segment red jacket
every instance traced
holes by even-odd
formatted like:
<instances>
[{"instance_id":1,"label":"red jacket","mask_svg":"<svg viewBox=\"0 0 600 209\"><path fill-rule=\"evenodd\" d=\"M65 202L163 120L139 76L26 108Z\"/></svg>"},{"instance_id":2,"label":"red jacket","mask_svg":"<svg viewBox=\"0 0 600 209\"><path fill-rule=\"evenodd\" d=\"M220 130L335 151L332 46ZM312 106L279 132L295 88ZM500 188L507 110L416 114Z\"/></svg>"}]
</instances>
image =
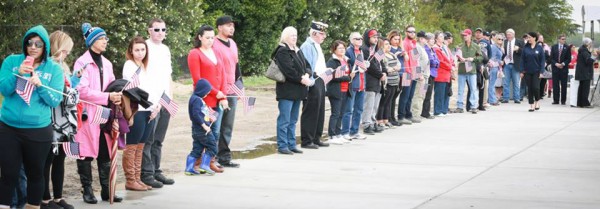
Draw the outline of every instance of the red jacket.
<instances>
[{"instance_id":1,"label":"red jacket","mask_svg":"<svg viewBox=\"0 0 600 209\"><path fill-rule=\"evenodd\" d=\"M222 61L221 57L217 52L213 50L217 59L217 64L214 64L199 48L195 48L189 51L188 58L188 65L191 76L192 76L194 88L195 88L197 82L201 77L209 81L212 87L211 91L208 94L204 100L209 107L213 108L217 107L217 103L222 99L217 99L216 96L219 92L226 93L226 82L223 65L224 62Z\"/></svg>"},{"instance_id":2,"label":"red jacket","mask_svg":"<svg viewBox=\"0 0 600 209\"><path fill-rule=\"evenodd\" d=\"M442 48L436 45L433 48L435 52L438 57L440 62L438 70L438 75L435 79L435 82L443 82L447 83L450 82L451 77L451 73L453 62L453 58L446 55Z\"/></svg>"}]
</instances>

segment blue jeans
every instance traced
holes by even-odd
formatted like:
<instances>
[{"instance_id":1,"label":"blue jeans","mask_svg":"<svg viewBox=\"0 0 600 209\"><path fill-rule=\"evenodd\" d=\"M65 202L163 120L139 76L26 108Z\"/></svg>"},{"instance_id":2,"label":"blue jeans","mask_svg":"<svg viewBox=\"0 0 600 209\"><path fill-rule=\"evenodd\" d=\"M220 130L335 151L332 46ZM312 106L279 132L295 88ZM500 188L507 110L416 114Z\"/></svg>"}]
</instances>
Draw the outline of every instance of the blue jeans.
<instances>
[{"instance_id":1,"label":"blue jeans","mask_svg":"<svg viewBox=\"0 0 600 209\"><path fill-rule=\"evenodd\" d=\"M27 202L27 179L24 168L22 165L19 174L18 182L16 185L15 192L13 196L12 201L11 208L23 208L24 206Z\"/></svg>"},{"instance_id":2,"label":"blue jeans","mask_svg":"<svg viewBox=\"0 0 600 209\"><path fill-rule=\"evenodd\" d=\"M408 99L405 115L404 117L408 119L412 119L413 118L413 114L411 110L413 98L416 90L418 81L417 80L413 80L411 83L411 86Z\"/></svg>"},{"instance_id":3,"label":"blue jeans","mask_svg":"<svg viewBox=\"0 0 600 209\"><path fill-rule=\"evenodd\" d=\"M334 136L342 134L341 133L341 128L343 111L345 110L345 106L348 100L347 97L348 97L348 93L346 92L342 92L341 98L338 99L330 97L329 98L331 109L331 113L329 121L328 131L328 135L330 136Z\"/></svg>"},{"instance_id":4,"label":"blue jeans","mask_svg":"<svg viewBox=\"0 0 600 209\"><path fill-rule=\"evenodd\" d=\"M435 82L434 85L434 115L446 114L447 113L447 109L448 108L444 109L447 95L447 89L446 87L448 83L442 82Z\"/></svg>"},{"instance_id":5,"label":"blue jeans","mask_svg":"<svg viewBox=\"0 0 600 209\"><path fill-rule=\"evenodd\" d=\"M397 118L398 120L399 121L408 117L405 116L410 113L411 103L409 99L411 99L410 94L411 90L412 90L411 86L403 86L399 88L401 88L401 92L399 97L398 112ZM414 95L414 90L413 93Z\"/></svg>"},{"instance_id":6,"label":"blue jeans","mask_svg":"<svg viewBox=\"0 0 600 209\"><path fill-rule=\"evenodd\" d=\"M463 109L464 107L464 91L466 82L468 82L471 93L472 94L468 95L468 99L471 105L472 106L467 108L473 109L477 108L478 104L478 97L479 95L477 85L477 75L475 74L459 74L458 77L458 94L457 109Z\"/></svg>"},{"instance_id":7,"label":"blue jeans","mask_svg":"<svg viewBox=\"0 0 600 209\"><path fill-rule=\"evenodd\" d=\"M201 127L193 126L192 129L192 133L193 143L192 150L189 155L195 158L200 158L201 154L202 156L202 152L204 149L206 153L212 155L210 156L215 156L217 152L217 148L216 141L214 136L215 135L210 133L206 134L206 131ZM213 130L213 126L211 126L211 133Z\"/></svg>"},{"instance_id":8,"label":"blue jeans","mask_svg":"<svg viewBox=\"0 0 600 209\"><path fill-rule=\"evenodd\" d=\"M148 122L150 116L152 112L150 111L138 111L134 116L134 123L130 128L130 132L126 134L127 138L126 139L126 145L135 145L141 143L145 143L149 137L151 137L152 133L154 130L156 122L159 118L158 117Z\"/></svg>"},{"instance_id":9,"label":"blue jeans","mask_svg":"<svg viewBox=\"0 0 600 209\"><path fill-rule=\"evenodd\" d=\"M302 100L293 100L279 99L278 103L279 115L277 119L277 144L279 150L291 150L296 149L296 136L295 134L296 124L298 120L299 112L299 108Z\"/></svg>"},{"instance_id":10,"label":"blue jeans","mask_svg":"<svg viewBox=\"0 0 600 209\"><path fill-rule=\"evenodd\" d=\"M502 96L504 101L509 101L511 83L512 81L512 88L513 90L512 95L512 99L515 101L519 101L521 97L520 94L520 72L516 71L514 68L513 64L507 64L509 65L505 65L503 70L504 74L503 83L503 92Z\"/></svg>"},{"instance_id":11,"label":"blue jeans","mask_svg":"<svg viewBox=\"0 0 600 209\"><path fill-rule=\"evenodd\" d=\"M494 68L490 68L490 75L488 87L488 103L493 104L498 102L495 91L495 84L496 82L499 69L498 67L492 67Z\"/></svg>"},{"instance_id":12,"label":"blue jeans","mask_svg":"<svg viewBox=\"0 0 600 209\"><path fill-rule=\"evenodd\" d=\"M341 134L343 135L348 134L353 135L358 133L359 128L361 121L361 116L363 111L364 105L365 91L357 91L351 90L350 95L347 99L345 110L342 117L342 127Z\"/></svg>"}]
</instances>

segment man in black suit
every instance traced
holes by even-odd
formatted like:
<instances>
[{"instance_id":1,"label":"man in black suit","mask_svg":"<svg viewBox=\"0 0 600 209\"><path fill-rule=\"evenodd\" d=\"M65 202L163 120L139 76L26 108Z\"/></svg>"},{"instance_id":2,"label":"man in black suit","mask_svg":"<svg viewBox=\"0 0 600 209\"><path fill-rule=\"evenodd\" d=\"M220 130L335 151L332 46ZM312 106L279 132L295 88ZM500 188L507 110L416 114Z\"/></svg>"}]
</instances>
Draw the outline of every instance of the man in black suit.
<instances>
[{"instance_id":1,"label":"man in black suit","mask_svg":"<svg viewBox=\"0 0 600 209\"><path fill-rule=\"evenodd\" d=\"M565 34L561 34L558 38L558 44L554 45L551 49L551 65L552 69L553 91L553 104L559 104L559 98L562 105L566 104L567 89L568 71L568 66L571 60L570 48L565 44L566 38Z\"/></svg>"},{"instance_id":2,"label":"man in black suit","mask_svg":"<svg viewBox=\"0 0 600 209\"><path fill-rule=\"evenodd\" d=\"M524 46L524 42L515 38L515 31L512 29L508 29L506 32L506 36L507 38L504 42L504 47L503 51L505 52L502 58L503 62L503 71L505 76L503 79L503 86L502 103L508 103L509 99L511 86L510 86L512 81L512 88L513 92L512 97L515 103L520 103L521 96L520 95L520 74L522 70L520 67L521 58L520 58L522 49Z\"/></svg>"}]
</instances>

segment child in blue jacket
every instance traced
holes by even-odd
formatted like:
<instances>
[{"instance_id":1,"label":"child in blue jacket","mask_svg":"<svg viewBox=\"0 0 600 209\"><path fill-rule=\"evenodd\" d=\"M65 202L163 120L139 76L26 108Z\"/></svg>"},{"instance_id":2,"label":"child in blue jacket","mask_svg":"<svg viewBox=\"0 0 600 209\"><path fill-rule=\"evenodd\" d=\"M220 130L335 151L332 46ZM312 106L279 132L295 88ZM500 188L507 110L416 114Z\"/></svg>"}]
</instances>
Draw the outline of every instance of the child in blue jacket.
<instances>
[{"instance_id":1,"label":"child in blue jacket","mask_svg":"<svg viewBox=\"0 0 600 209\"><path fill-rule=\"evenodd\" d=\"M215 172L210 169L210 162L217 152L217 146L215 138L213 134L207 134L211 131L210 126L213 121L209 118L209 108L202 98L206 97L212 87L208 81L204 79L200 79L197 83L194 91L189 100L189 116L192 123L192 131L193 145L192 150L187 157L185 172L186 175L197 175L201 173L206 173L212 176ZM194 170L194 163L200 156L202 161L200 167L200 171Z\"/></svg>"}]
</instances>

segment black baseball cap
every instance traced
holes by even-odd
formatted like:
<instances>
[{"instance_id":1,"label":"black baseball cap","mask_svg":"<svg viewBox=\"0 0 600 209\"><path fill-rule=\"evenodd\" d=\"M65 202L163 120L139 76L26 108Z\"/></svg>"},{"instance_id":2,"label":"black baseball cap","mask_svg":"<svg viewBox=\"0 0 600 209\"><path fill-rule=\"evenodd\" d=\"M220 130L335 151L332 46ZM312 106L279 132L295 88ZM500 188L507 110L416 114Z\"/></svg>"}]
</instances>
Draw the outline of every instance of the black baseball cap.
<instances>
[{"instance_id":1,"label":"black baseball cap","mask_svg":"<svg viewBox=\"0 0 600 209\"><path fill-rule=\"evenodd\" d=\"M223 16L222 16L216 19L216 24L217 28L218 26L230 23L235 23L232 18L231 16L225 15Z\"/></svg>"},{"instance_id":2,"label":"black baseball cap","mask_svg":"<svg viewBox=\"0 0 600 209\"><path fill-rule=\"evenodd\" d=\"M420 31L415 35L420 38L425 38L425 36L426 32L424 31Z\"/></svg>"}]
</instances>

